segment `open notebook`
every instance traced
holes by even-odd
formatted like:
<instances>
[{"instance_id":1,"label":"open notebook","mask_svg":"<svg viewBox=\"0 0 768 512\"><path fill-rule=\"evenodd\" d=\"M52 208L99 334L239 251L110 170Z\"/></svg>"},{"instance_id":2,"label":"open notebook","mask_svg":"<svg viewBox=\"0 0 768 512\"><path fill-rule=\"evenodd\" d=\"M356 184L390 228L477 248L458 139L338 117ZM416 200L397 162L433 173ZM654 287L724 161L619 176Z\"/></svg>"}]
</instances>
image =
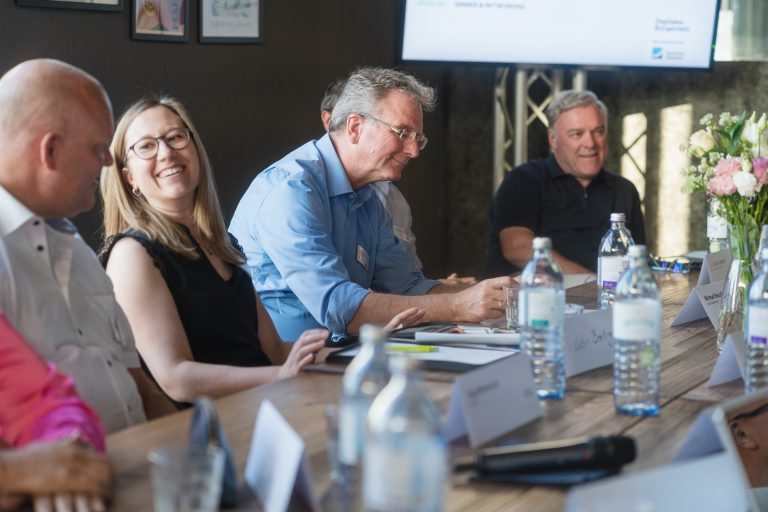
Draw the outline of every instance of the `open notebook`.
<instances>
[{"instance_id":1,"label":"open notebook","mask_svg":"<svg viewBox=\"0 0 768 512\"><path fill-rule=\"evenodd\" d=\"M472 348L442 345L444 346L435 346L433 351L425 352L415 351L417 352L406 351L398 352L410 358L421 360L424 369L443 371L463 372L517 354L518 350L503 348ZM353 345L330 354L326 359L326 363L337 364L347 364L359 351L360 345ZM387 347L396 351L400 347L408 347L420 346L413 343L407 343L387 342Z\"/></svg>"}]
</instances>

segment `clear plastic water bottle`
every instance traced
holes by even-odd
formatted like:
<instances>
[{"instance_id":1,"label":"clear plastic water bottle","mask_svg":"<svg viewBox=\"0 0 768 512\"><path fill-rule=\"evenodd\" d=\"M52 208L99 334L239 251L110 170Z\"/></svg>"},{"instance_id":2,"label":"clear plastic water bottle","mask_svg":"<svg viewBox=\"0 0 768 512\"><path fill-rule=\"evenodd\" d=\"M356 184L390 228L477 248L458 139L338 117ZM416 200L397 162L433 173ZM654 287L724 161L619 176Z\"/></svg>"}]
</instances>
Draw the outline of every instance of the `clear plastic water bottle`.
<instances>
[{"instance_id":1,"label":"clear plastic water bottle","mask_svg":"<svg viewBox=\"0 0 768 512\"><path fill-rule=\"evenodd\" d=\"M635 243L625 225L625 213L610 213L610 227L601 240L598 252L598 304L601 309L606 309L613 304L616 285L620 277L628 267L628 248Z\"/></svg>"},{"instance_id":2,"label":"clear plastic water bottle","mask_svg":"<svg viewBox=\"0 0 768 512\"><path fill-rule=\"evenodd\" d=\"M535 387L540 399L555 399L562 398L565 390L564 339L563 331L564 319L565 294L562 274L558 265L551 255L551 240L547 238L535 238L533 242L534 258L526 264L520 279L519 300L518 306L520 317L521 347L531 361Z\"/></svg>"},{"instance_id":3,"label":"clear plastic water bottle","mask_svg":"<svg viewBox=\"0 0 768 512\"><path fill-rule=\"evenodd\" d=\"M378 512L437 512L442 510L447 457L447 445L442 435L438 412L425 394L418 371L419 361L405 357L393 357L390 364L392 379L371 405L368 416L368 440L364 457L364 499L367 510Z\"/></svg>"},{"instance_id":4,"label":"clear plastic water bottle","mask_svg":"<svg viewBox=\"0 0 768 512\"><path fill-rule=\"evenodd\" d=\"M754 279L749 287L747 305L746 334L745 394L751 394L768 386L768 249L763 249L760 254L762 266L760 272Z\"/></svg>"},{"instance_id":5,"label":"clear plastic water bottle","mask_svg":"<svg viewBox=\"0 0 768 512\"><path fill-rule=\"evenodd\" d=\"M659 413L660 375L661 303L657 285L647 263L647 248L643 245L633 245L629 250L630 266L620 279L617 287L613 309L614 377L613 393L616 410L621 413L636 415L654 415Z\"/></svg>"},{"instance_id":6,"label":"clear plastic water bottle","mask_svg":"<svg viewBox=\"0 0 768 512\"><path fill-rule=\"evenodd\" d=\"M729 243L728 226L726 221L721 214L721 203L713 197L709 199L707 214L707 237L708 239L707 252L712 253L718 252L722 250L729 249L730 245Z\"/></svg>"},{"instance_id":7,"label":"clear plastic water bottle","mask_svg":"<svg viewBox=\"0 0 768 512\"><path fill-rule=\"evenodd\" d=\"M344 486L349 493L349 499L352 503L361 498L362 457L365 440L365 421L371 403L388 382L390 376L385 341L387 333L382 327L365 324L361 327L360 336L361 347L359 352L347 367L342 380L342 393L339 414L339 439L338 452Z\"/></svg>"}]
</instances>

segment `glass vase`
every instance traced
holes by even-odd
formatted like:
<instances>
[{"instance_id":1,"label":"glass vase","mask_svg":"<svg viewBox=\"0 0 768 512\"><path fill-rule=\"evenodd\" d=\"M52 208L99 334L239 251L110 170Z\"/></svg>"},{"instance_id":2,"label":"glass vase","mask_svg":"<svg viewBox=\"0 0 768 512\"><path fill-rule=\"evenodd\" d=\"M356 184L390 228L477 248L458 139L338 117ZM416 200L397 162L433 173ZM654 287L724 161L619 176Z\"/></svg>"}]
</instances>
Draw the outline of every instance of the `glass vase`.
<instances>
[{"instance_id":1,"label":"glass vase","mask_svg":"<svg viewBox=\"0 0 768 512\"><path fill-rule=\"evenodd\" d=\"M744 315L747 302L747 292L753 277L753 260L759 244L760 231L755 223L751 222L744 225L729 224L729 238L732 261L725 283L719 311L716 341L717 352L719 353L728 335L733 332L743 331Z\"/></svg>"}]
</instances>

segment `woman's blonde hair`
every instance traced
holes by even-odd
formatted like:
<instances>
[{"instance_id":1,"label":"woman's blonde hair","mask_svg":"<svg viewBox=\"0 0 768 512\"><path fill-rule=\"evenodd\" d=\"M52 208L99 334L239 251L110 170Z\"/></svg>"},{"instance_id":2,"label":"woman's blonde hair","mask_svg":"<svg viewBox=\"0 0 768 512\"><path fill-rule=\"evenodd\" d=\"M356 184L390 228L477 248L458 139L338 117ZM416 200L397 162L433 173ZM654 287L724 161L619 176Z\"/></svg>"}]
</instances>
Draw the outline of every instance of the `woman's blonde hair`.
<instances>
[{"instance_id":1,"label":"woman's blonde hair","mask_svg":"<svg viewBox=\"0 0 768 512\"><path fill-rule=\"evenodd\" d=\"M187 111L179 101L169 96L143 98L132 105L122 115L117 125L110 150L114 158L113 165L101 169L100 188L103 204L104 244L107 248L112 237L129 229L135 230L181 254L193 260L200 257L194 241L185 227L170 219L152 207L143 195L135 196L124 175L127 153L125 137L128 128L141 113L153 107L162 106L176 114L190 131L192 142L196 145L200 166L200 182L195 192L193 212L193 228L204 249L214 253L224 261L233 264L244 263L244 256L233 244L226 229L220 205L217 196L210 161L197 131Z\"/></svg>"}]
</instances>

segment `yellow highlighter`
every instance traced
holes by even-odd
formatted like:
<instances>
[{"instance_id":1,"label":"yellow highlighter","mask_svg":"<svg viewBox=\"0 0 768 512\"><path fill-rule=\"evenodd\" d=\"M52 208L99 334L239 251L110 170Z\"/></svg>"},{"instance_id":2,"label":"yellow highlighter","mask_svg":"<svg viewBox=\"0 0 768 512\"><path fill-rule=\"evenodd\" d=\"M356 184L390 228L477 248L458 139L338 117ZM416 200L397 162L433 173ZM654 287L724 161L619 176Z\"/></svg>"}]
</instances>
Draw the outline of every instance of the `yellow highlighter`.
<instances>
[{"instance_id":1,"label":"yellow highlighter","mask_svg":"<svg viewBox=\"0 0 768 512\"><path fill-rule=\"evenodd\" d=\"M432 352L437 352L439 347L428 345L402 345L400 346L389 346L387 351L394 352L423 353Z\"/></svg>"}]
</instances>

